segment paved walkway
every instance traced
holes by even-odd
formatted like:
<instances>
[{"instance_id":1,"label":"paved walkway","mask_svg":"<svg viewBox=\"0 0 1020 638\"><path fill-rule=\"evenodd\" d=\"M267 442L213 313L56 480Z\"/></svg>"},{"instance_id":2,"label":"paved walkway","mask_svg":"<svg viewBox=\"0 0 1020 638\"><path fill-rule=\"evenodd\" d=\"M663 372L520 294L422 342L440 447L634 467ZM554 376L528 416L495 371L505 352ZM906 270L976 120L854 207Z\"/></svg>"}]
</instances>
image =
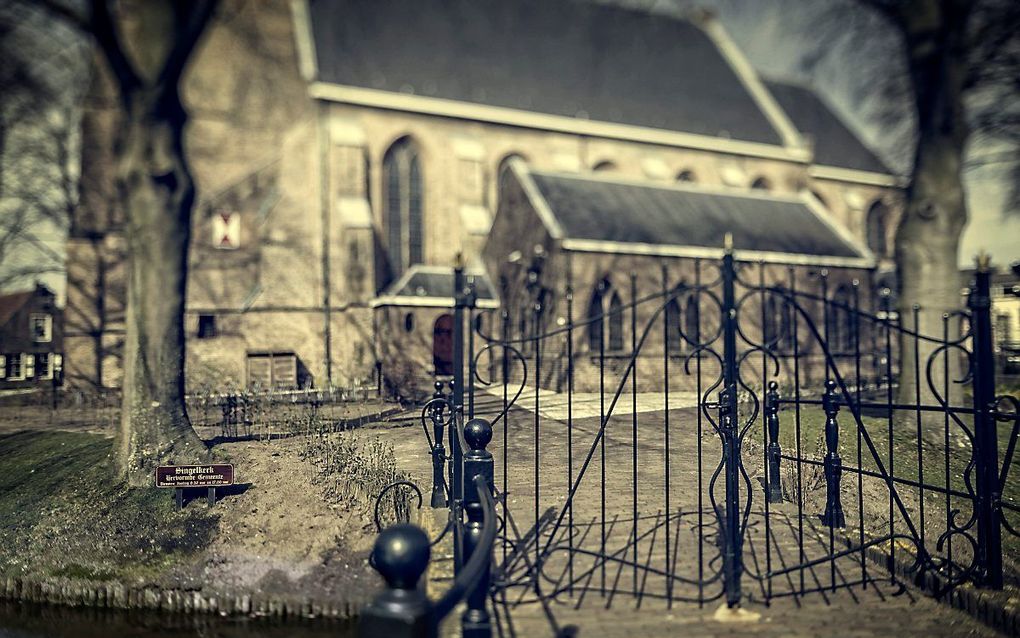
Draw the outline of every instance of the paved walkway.
<instances>
[{"instance_id":1,"label":"paved walkway","mask_svg":"<svg viewBox=\"0 0 1020 638\"><path fill-rule=\"evenodd\" d=\"M926 635L931 636L998 635L982 624L911 589L892 583L880 568L855 553L829 560L841 547L808 507L801 512L793 502L771 507L766 518L760 488L760 449L745 449L745 468L754 493L745 540L744 610L761 615L755 622L721 622L713 618L722 601L721 559L713 500L722 504L722 477L711 487L721 453L719 441L708 423L699 423L696 410L679 406L667 413L647 403L633 414L629 399L607 426L604 443L595 444L600 418L589 409L575 410L571 425L557 418L561 396L546 403L544 391L537 426L532 404L522 399L511 412L507 429L498 423L489 449L495 455L497 489L506 491L510 514L521 536L543 521L537 542L527 543L527 555L511 555L509 577L521 584L506 591L512 622L517 636L552 635L541 605L536 603L530 567L540 547L548 552L538 583L559 626L575 625L582 636L717 636L740 635L793 636L837 635L848 636ZM394 446L397 457L427 491L431 486L430 458L420 428L379 429ZM502 397L482 397L475 406L477 416L498 415ZM571 485L576 484L573 512L562 510ZM576 479L587 461L582 480ZM867 579L867 588L854 583Z\"/></svg>"}]
</instances>

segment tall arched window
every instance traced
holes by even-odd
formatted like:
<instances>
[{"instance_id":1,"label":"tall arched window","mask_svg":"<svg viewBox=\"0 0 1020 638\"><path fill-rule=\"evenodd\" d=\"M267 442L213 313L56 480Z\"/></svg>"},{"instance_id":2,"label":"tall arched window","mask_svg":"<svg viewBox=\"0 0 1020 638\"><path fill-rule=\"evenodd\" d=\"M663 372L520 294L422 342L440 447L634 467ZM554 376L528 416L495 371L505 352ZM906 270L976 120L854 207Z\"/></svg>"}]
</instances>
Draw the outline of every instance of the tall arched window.
<instances>
[{"instance_id":1,"label":"tall arched window","mask_svg":"<svg viewBox=\"0 0 1020 638\"><path fill-rule=\"evenodd\" d=\"M589 350L594 353L599 352L602 347L604 316L603 301L606 288L606 282L600 282L595 288L592 294L587 313L588 328Z\"/></svg>"},{"instance_id":2,"label":"tall arched window","mask_svg":"<svg viewBox=\"0 0 1020 638\"><path fill-rule=\"evenodd\" d=\"M751 189L762 190L771 190L771 184L769 180L763 176L760 176L753 181L751 185Z\"/></svg>"},{"instance_id":3,"label":"tall arched window","mask_svg":"<svg viewBox=\"0 0 1020 638\"><path fill-rule=\"evenodd\" d=\"M678 173L676 177L676 181L681 182L696 182L696 177L693 171L689 169L683 169Z\"/></svg>"},{"instance_id":4,"label":"tall arched window","mask_svg":"<svg viewBox=\"0 0 1020 638\"><path fill-rule=\"evenodd\" d=\"M614 162L608 160L604 160L595 164L592 170L596 172L615 171L617 168Z\"/></svg>"},{"instance_id":5,"label":"tall arched window","mask_svg":"<svg viewBox=\"0 0 1020 638\"><path fill-rule=\"evenodd\" d=\"M792 309L783 297L777 294L768 294L765 300L762 331L763 343L771 350L778 353L789 351L792 347Z\"/></svg>"},{"instance_id":6,"label":"tall arched window","mask_svg":"<svg viewBox=\"0 0 1020 638\"><path fill-rule=\"evenodd\" d=\"M397 277L411 265L422 263L424 255L423 244L423 187L419 155L416 144L409 138L401 138L387 150L383 160L384 205L386 229L386 245L390 262L392 276Z\"/></svg>"},{"instance_id":7,"label":"tall arched window","mask_svg":"<svg viewBox=\"0 0 1020 638\"><path fill-rule=\"evenodd\" d=\"M850 289L845 286L840 286L833 296L828 309L828 338L830 353L851 354L855 351L857 336L857 328L853 297Z\"/></svg>"},{"instance_id":8,"label":"tall arched window","mask_svg":"<svg viewBox=\"0 0 1020 638\"><path fill-rule=\"evenodd\" d=\"M688 341L695 344L700 343L700 310L697 296L694 294L689 297L685 308L684 323L684 334Z\"/></svg>"},{"instance_id":9,"label":"tall arched window","mask_svg":"<svg viewBox=\"0 0 1020 638\"><path fill-rule=\"evenodd\" d=\"M504 187L504 180L507 179L507 174L510 168L510 165L513 160L519 160L526 163L526 158L519 154L512 153L505 156L499 163L497 167L496 178L496 200L493 208L493 212L497 211L503 198L502 192Z\"/></svg>"},{"instance_id":10,"label":"tall arched window","mask_svg":"<svg viewBox=\"0 0 1020 638\"><path fill-rule=\"evenodd\" d=\"M681 307L679 297L675 297L668 302L665 311L666 330L668 331L668 344L667 348L669 354L680 354L683 350L683 342L681 319Z\"/></svg>"},{"instance_id":11,"label":"tall arched window","mask_svg":"<svg viewBox=\"0 0 1020 638\"><path fill-rule=\"evenodd\" d=\"M612 351L622 351L624 348L624 315L622 307L622 302L618 293L614 291L610 299L608 317L608 348Z\"/></svg>"},{"instance_id":12,"label":"tall arched window","mask_svg":"<svg viewBox=\"0 0 1020 638\"><path fill-rule=\"evenodd\" d=\"M888 209L880 199L873 203L869 209L867 217L866 227L868 247L876 256L881 257L887 256L888 252L887 237Z\"/></svg>"}]
</instances>

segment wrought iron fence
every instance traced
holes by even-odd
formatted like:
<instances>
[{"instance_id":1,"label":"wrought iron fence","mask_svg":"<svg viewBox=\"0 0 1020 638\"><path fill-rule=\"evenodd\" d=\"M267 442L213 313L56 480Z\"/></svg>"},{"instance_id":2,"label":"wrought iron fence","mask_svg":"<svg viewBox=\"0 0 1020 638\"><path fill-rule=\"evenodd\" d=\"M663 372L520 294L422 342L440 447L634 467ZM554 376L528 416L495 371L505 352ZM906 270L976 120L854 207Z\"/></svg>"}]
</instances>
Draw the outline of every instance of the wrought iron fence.
<instances>
[{"instance_id":1,"label":"wrought iron fence","mask_svg":"<svg viewBox=\"0 0 1020 638\"><path fill-rule=\"evenodd\" d=\"M502 525L492 550L493 571L485 586L497 626L514 634L509 612L519 604L541 603L554 633L559 631L550 600L580 606L595 596L606 606L623 597L704 604L723 600L727 606L851 587L924 581L938 596L965 582L996 589L1016 573L1011 552L1003 550L1003 532L1015 538L1020 486L1009 481L1020 427L1020 401L1013 395L996 395L987 268L978 270L965 311L944 314L935 335L923 322L921 308L897 315L884 292L875 294L851 274L739 261L728 250L721 260L694 260L683 282L670 281L672 264L664 262L658 290L639 290L636 274L630 277L629 296L575 318L575 292L569 282L561 294L530 284L516 306L505 296L496 336L483 328L459 269L455 287L455 376L449 395L440 384L421 416L434 461L432 506L449 506L457 574L462 574L469 549L463 519L472 472L461 439L462 423L483 415L497 432L497 508ZM608 289L600 284L591 294L600 304Z\"/></svg>"}]
</instances>

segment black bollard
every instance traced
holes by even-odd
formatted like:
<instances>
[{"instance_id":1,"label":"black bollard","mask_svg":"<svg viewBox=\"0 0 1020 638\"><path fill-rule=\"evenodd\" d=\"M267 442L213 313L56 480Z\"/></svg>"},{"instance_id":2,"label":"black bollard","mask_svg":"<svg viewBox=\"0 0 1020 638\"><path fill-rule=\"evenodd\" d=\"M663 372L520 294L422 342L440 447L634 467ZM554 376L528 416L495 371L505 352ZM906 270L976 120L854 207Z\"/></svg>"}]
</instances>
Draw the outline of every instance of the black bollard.
<instances>
[{"instance_id":1,"label":"black bollard","mask_svg":"<svg viewBox=\"0 0 1020 638\"><path fill-rule=\"evenodd\" d=\"M432 607L427 597L418 587L418 582L428 566L430 555L429 539L423 530L411 524L397 524L382 531L377 538L372 553L372 565L386 582L386 588L362 611L359 623L359 637L364 638L375 638L384 636L392 638L432 638L437 635L432 615Z\"/></svg>"},{"instance_id":2,"label":"black bollard","mask_svg":"<svg viewBox=\"0 0 1020 638\"><path fill-rule=\"evenodd\" d=\"M841 503L840 486L842 471L841 459L838 453L839 433L837 418L839 410L839 397L836 391L836 383L832 379L825 383L826 390L823 396L823 409L826 415L825 433L827 453L824 459L824 469L827 493L826 506L822 519L823 524L835 528L845 528L845 518Z\"/></svg>"},{"instance_id":3,"label":"black bollard","mask_svg":"<svg viewBox=\"0 0 1020 638\"><path fill-rule=\"evenodd\" d=\"M482 535L484 514L481 498L474 480L476 476L483 476L488 490L493 491L493 456L485 449L492 437L492 428L490 423L483 419L473 419L465 425L464 440L471 449L464 456L464 466L465 482L464 508L467 518L463 535L463 561L468 562L477 547ZM486 608L490 583L491 557L477 583L466 597L467 610L462 614L462 634L464 638L488 638L493 634L490 616Z\"/></svg>"},{"instance_id":4,"label":"black bollard","mask_svg":"<svg viewBox=\"0 0 1020 638\"><path fill-rule=\"evenodd\" d=\"M443 444L445 411L447 406L443 392L443 382L438 380L434 384L435 390L432 399L435 403L431 408L429 415L433 423L433 438L434 444L431 452L433 459L433 486L430 504L431 508L442 508L448 506L444 485L445 448Z\"/></svg>"},{"instance_id":5,"label":"black bollard","mask_svg":"<svg viewBox=\"0 0 1020 638\"><path fill-rule=\"evenodd\" d=\"M777 382L770 381L766 395L765 404L766 421L768 440L767 455L768 459L767 478L767 496L769 503L781 503L783 499L782 479L780 474L781 448L778 440L779 436L779 395Z\"/></svg>"}]
</instances>

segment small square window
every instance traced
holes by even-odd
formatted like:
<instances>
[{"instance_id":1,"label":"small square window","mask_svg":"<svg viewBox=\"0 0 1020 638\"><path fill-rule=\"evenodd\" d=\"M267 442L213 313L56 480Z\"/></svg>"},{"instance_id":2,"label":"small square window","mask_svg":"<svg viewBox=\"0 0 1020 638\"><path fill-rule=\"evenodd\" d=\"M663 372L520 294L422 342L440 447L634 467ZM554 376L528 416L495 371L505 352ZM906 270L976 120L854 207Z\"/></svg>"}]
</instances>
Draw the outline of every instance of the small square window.
<instances>
[{"instance_id":1,"label":"small square window","mask_svg":"<svg viewBox=\"0 0 1020 638\"><path fill-rule=\"evenodd\" d=\"M49 343L52 339L52 316L48 314L36 313L30 314L29 323L32 340L37 343Z\"/></svg>"},{"instance_id":2,"label":"small square window","mask_svg":"<svg viewBox=\"0 0 1020 638\"><path fill-rule=\"evenodd\" d=\"M199 315L197 337L200 339L206 339L216 337L216 319L215 315Z\"/></svg>"}]
</instances>

